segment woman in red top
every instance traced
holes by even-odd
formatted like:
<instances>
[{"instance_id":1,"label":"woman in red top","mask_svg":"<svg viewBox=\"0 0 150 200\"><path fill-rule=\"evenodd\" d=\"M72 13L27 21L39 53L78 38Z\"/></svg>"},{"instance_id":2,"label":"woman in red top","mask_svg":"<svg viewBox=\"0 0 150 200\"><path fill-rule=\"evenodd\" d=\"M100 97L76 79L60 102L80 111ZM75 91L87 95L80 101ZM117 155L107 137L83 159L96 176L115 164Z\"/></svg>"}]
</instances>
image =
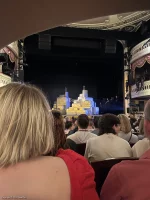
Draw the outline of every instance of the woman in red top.
<instances>
[{"instance_id":1,"label":"woman in red top","mask_svg":"<svg viewBox=\"0 0 150 200\"><path fill-rule=\"evenodd\" d=\"M69 149L67 150L62 150L70 147L65 146L66 138L64 130L64 123L63 118L60 112L56 110L53 110L52 112L54 119L54 136L55 148L52 153L56 152L56 156L59 157L64 160L64 161L67 166L69 172L71 188L71 200L95 200L99 199L97 194L95 190L95 186L94 177L95 176L94 172L92 168L84 157L80 155Z\"/></svg>"},{"instance_id":2,"label":"woman in red top","mask_svg":"<svg viewBox=\"0 0 150 200\"><path fill-rule=\"evenodd\" d=\"M61 150L57 151L58 157L48 156L42 156L46 155L54 149L53 119L48 102L42 92L38 89L30 85L12 83L0 88L0 165L0 199L16 199L41 200L99 200L95 191L94 176L93 170L83 158L69 150Z\"/></svg>"},{"instance_id":3,"label":"woman in red top","mask_svg":"<svg viewBox=\"0 0 150 200\"><path fill-rule=\"evenodd\" d=\"M63 159L67 166L69 173L70 177L71 191L71 196L70 200L98 200L99 198L96 192L95 188L96 186L94 180L94 176L95 176L94 172L92 168L84 157L78 154L71 150L66 150L60 149L57 154L57 156Z\"/></svg>"}]
</instances>

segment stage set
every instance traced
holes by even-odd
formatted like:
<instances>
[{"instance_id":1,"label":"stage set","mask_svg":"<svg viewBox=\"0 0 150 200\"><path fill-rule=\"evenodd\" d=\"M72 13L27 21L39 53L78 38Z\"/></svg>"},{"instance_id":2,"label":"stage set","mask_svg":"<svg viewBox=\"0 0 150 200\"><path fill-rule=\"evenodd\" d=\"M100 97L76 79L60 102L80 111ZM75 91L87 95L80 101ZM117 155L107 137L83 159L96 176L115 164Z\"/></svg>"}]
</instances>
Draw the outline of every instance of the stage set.
<instances>
[{"instance_id":1,"label":"stage set","mask_svg":"<svg viewBox=\"0 0 150 200\"><path fill-rule=\"evenodd\" d=\"M88 97L88 90L85 89L85 86L83 86L83 88L82 92L76 100L73 100L73 102L71 102L71 98L69 98L69 92L68 92L66 87L65 89L65 94L59 96L54 104L53 108L51 109L55 109L60 110L60 111L63 115L70 116L77 116L81 114L86 114L90 116L100 115L99 114L99 107L96 107L96 103L94 101L92 97Z\"/></svg>"}]
</instances>

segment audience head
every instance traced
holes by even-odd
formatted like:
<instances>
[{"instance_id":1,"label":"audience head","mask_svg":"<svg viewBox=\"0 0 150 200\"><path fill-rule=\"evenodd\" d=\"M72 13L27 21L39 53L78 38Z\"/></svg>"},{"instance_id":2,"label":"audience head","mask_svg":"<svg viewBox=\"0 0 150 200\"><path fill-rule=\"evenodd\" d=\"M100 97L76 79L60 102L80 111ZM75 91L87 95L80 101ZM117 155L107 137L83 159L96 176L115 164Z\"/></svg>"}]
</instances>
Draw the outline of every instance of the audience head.
<instances>
[{"instance_id":1,"label":"audience head","mask_svg":"<svg viewBox=\"0 0 150 200\"><path fill-rule=\"evenodd\" d=\"M77 124L80 129L87 129L89 124L89 119L87 115L86 114L82 114L78 116L77 120Z\"/></svg>"},{"instance_id":2,"label":"audience head","mask_svg":"<svg viewBox=\"0 0 150 200\"><path fill-rule=\"evenodd\" d=\"M94 127L93 119L89 119L89 123L88 127L89 129L93 129Z\"/></svg>"},{"instance_id":3,"label":"audience head","mask_svg":"<svg viewBox=\"0 0 150 200\"><path fill-rule=\"evenodd\" d=\"M98 124L100 117L96 116L95 115L94 119L93 123L94 121L94 126L97 130L99 128L98 125Z\"/></svg>"},{"instance_id":4,"label":"audience head","mask_svg":"<svg viewBox=\"0 0 150 200\"><path fill-rule=\"evenodd\" d=\"M129 134L127 133L131 132L131 128L132 130L130 120L128 118L125 114L119 114L118 117L120 121L120 131L121 131L126 134Z\"/></svg>"},{"instance_id":5,"label":"audience head","mask_svg":"<svg viewBox=\"0 0 150 200\"><path fill-rule=\"evenodd\" d=\"M43 155L48 154L52 149L54 145L53 130L52 131L53 123L53 119L48 102L46 98L42 92L34 86L16 83L12 83L0 88L0 145L1 149L0 154L0 167L4 167L15 164L19 162L23 161Z\"/></svg>"},{"instance_id":6,"label":"audience head","mask_svg":"<svg viewBox=\"0 0 150 200\"><path fill-rule=\"evenodd\" d=\"M64 124L63 117L61 113L59 112L61 111L56 110L52 110L52 112L54 119L54 138L55 148L55 152L56 152L59 150L57 149L64 148L65 142L66 142L66 138L64 128L65 130Z\"/></svg>"},{"instance_id":7,"label":"audience head","mask_svg":"<svg viewBox=\"0 0 150 200\"><path fill-rule=\"evenodd\" d=\"M68 130L72 130L73 129L73 125L72 121L67 121L65 124L65 129Z\"/></svg>"},{"instance_id":8,"label":"audience head","mask_svg":"<svg viewBox=\"0 0 150 200\"><path fill-rule=\"evenodd\" d=\"M119 134L118 133L120 130L120 121L118 117L113 114L104 114L102 117L101 115L98 125L100 131L100 135L107 133L107 134L111 133L115 134Z\"/></svg>"},{"instance_id":9,"label":"audience head","mask_svg":"<svg viewBox=\"0 0 150 200\"><path fill-rule=\"evenodd\" d=\"M145 106L144 113L144 132L147 138L148 137L150 140L150 101L149 99Z\"/></svg>"}]
</instances>

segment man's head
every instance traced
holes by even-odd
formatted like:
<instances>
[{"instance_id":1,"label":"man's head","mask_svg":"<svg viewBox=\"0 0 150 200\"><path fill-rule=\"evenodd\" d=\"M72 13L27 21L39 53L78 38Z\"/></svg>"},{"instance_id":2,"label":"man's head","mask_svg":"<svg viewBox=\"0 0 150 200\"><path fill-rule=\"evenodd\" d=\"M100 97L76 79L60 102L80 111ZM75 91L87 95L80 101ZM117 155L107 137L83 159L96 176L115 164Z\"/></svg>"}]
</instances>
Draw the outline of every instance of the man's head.
<instances>
[{"instance_id":1,"label":"man's head","mask_svg":"<svg viewBox=\"0 0 150 200\"><path fill-rule=\"evenodd\" d=\"M78 116L77 120L77 124L80 129L87 129L89 124L89 119L87 115L86 114L82 114Z\"/></svg>"},{"instance_id":2,"label":"man's head","mask_svg":"<svg viewBox=\"0 0 150 200\"><path fill-rule=\"evenodd\" d=\"M105 115L101 116L98 124L100 132L100 135L107 133L107 134L111 133L115 134L119 134L118 133L120 130L120 121L118 117L113 114L109 114L109 113L107 114L103 114Z\"/></svg>"},{"instance_id":3,"label":"man's head","mask_svg":"<svg viewBox=\"0 0 150 200\"><path fill-rule=\"evenodd\" d=\"M144 130L146 137L150 138L150 99L146 104L144 110Z\"/></svg>"}]
</instances>

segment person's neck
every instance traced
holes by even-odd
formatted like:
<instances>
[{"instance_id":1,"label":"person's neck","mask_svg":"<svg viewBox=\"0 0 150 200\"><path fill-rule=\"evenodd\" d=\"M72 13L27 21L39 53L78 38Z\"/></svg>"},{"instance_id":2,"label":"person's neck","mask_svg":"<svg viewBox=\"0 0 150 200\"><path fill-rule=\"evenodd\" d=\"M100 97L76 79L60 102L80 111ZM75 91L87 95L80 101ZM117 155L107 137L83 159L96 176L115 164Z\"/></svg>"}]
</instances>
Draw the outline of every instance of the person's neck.
<instances>
[{"instance_id":1,"label":"person's neck","mask_svg":"<svg viewBox=\"0 0 150 200\"><path fill-rule=\"evenodd\" d=\"M78 131L88 131L88 128L84 129L85 128L78 127Z\"/></svg>"}]
</instances>

